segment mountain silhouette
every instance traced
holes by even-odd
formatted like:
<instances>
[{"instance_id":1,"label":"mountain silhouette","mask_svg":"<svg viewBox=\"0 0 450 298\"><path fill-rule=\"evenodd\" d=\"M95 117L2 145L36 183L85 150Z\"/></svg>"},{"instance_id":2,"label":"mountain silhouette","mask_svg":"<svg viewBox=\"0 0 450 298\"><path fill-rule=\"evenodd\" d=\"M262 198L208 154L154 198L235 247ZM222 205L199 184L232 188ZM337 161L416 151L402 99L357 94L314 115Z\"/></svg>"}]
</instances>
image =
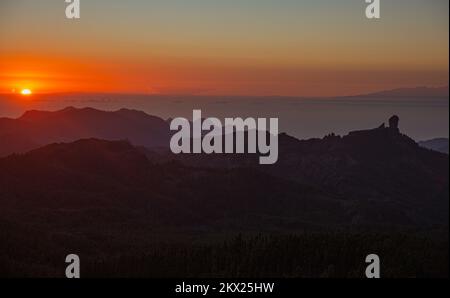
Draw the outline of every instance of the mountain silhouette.
<instances>
[{"instance_id":1,"label":"mountain silhouette","mask_svg":"<svg viewBox=\"0 0 450 298\"><path fill-rule=\"evenodd\" d=\"M398 125L398 118L394 116L387 127L384 123L377 128L351 132L345 136L328 135L322 139L300 140L283 133L279 137L279 160L275 165L262 167L258 165L256 155L229 156L223 155L183 155L175 156L168 152L164 155L160 151L154 160L164 161L176 160L193 167L210 168L252 168L276 177L315 187L345 198L349 210L356 206L366 205L365 215L355 216L352 222L369 223L397 220L427 224L439 222L444 224L448 218L448 177L449 171L447 155L422 148L416 142L400 132ZM390 210L392 216L382 219L380 210ZM147 154L151 158L155 153L151 151ZM429 216L422 217L425 212Z\"/></svg>"},{"instance_id":2,"label":"mountain silhouette","mask_svg":"<svg viewBox=\"0 0 450 298\"><path fill-rule=\"evenodd\" d=\"M265 277L284 276L288 271L293 276L321 276L331 264L340 264L336 276L363 275L357 271L368 250L386 251L405 258L396 258L390 266L392 276L448 276L448 269L439 265L448 257L449 169L448 155L424 148L402 133L398 117L392 117L388 125L382 124L378 128L355 131L343 136L329 135L321 139L299 140L286 134L279 135L279 160L275 165L259 166L257 154L227 155L175 155L163 147L135 146L123 130L111 136L106 123L120 124L127 119L138 127L141 122L153 129L157 123L164 129L162 121L134 111L104 112L68 109L56 113L28 112L19 120L1 119L2 128L31 129L31 123L36 123L35 131L49 129L48 134L42 133L41 140L68 139L60 128L53 128L61 114L69 113L72 120L60 121L72 137L96 133L125 139L115 141L89 137L71 142L52 143L27 152L0 158L0 244L0 276L62 276L61 263L68 251L82 253L84 275L93 277L118 276L148 277L175 276L242 276L234 268L254 269ZM248 240L238 236L233 242L217 243L227 237L241 233L271 235ZM104 128L93 129L92 117L98 117ZM209 246L187 246L198 238ZM74 125L89 114L81 128ZM139 142L140 134L134 134L135 140ZM318 268L314 273L306 268ZM342 259L343 251L349 254ZM300 250L301 260L296 260Z\"/></svg>"},{"instance_id":3,"label":"mountain silhouette","mask_svg":"<svg viewBox=\"0 0 450 298\"><path fill-rule=\"evenodd\" d=\"M436 151L448 154L449 152L449 139L447 138L436 138L431 140L421 141L420 140L419 145L425 148Z\"/></svg>"},{"instance_id":4,"label":"mountain silhouette","mask_svg":"<svg viewBox=\"0 0 450 298\"><path fill-rule=\"evenodd\" d=\"M280 135L280 161L272 166L259 166L256 155L229 156L223 155L174 155L163 150L156 152L140 147L135 147L126 141L108 141L93 139L86 139L66 144L52 144L25 154L0 159L1 187L4 191L2 206L23 206L24 210L38 208L87 208L102 207L103 213L107 210L120 210L125 218L135 218L135 212L156 224L182 224L193 227L198 224L220 225L230 221L240 223L245 222L269 227L282 226L288 222L295 226L378 226L417 226L448 225L448 155L424 149L399 131L398 127L382 125L378 128L353 132L343 137L332 135L319 139L301 141L284 134ZM274 217L279 218L274 222L270 221ZM25 118L37 116L28 114Z\"/></svg>"},{"instance_id":5,"label":"mountain silhouette","mask_svg":"<svg viewBox=\"0 0 450 298\"><path fill-rule=\"evenodd\" d=\"M55 142L71 142L85 138L95 138L111 140L129 140L132 144L150 147L167 146L169 142L169 126L164 120L136 110L123 109L112 112L101 111L91 108L80 109L69 107L56 112L36 111L28 111L17 119L0 118L0 139L5 146L0 147L0 156L5 156L14 153L19 153Z\"/></svg>"}]
</instances>

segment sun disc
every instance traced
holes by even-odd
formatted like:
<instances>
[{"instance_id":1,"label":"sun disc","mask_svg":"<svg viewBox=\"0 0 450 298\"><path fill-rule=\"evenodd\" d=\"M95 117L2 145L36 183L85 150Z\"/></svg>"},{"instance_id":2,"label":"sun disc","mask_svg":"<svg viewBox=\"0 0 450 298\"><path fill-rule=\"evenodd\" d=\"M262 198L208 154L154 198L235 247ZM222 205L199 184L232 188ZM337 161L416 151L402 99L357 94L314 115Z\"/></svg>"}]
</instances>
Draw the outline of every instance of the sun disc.
<instances>
[{"instance_id":1,"label":"sun disc","mask_svg":"<svg viewBox=\"0 0 450 298\"><path fill-rule=\"evenodd\" d=\"M22 89L21 92L22 95L31 95L32 93L33 92L29 89Z\"/></svg>"}]
</instances>

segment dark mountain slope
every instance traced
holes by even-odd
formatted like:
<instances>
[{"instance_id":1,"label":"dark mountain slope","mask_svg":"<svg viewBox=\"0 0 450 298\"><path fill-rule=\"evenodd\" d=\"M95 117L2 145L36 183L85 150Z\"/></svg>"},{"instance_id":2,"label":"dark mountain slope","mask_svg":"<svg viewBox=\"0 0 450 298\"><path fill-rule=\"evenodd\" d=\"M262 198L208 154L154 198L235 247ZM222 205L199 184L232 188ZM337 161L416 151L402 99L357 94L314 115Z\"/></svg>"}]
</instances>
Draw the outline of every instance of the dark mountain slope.
<instances>
[{"instance_id":1,"label":"dark mountain slope","mask_svg":"<svg viewBox=\"0 0 450 298\"><path fill-rule=\"evenodd\" d=\"M257 156L189 155L175 156L164 151L132 146L129 142L86 139L70 143L53 144L22 154L0 158L0 276L63 276L66 254L76 252L83 260L83 276L146 277L176 276L237 277L247 276L245 272L259 272L262 277L299 276L364 276L364 259L368 252L376 251L384 255L387 276L448 276L448 268L442 265L448 257L448 155L422 148L394 127L356 132L343 137L331 136L320 139L301 141L283 134L280 138L280 161L272 166L259 166ZM244 240L239 236L234 242L221 243L222 239L237 232L246 234L271 233L277 236L269 241ZM195 239L209 242L208 246L186 244ZM300 233L298 237L281 236L290 232ZM356 237L355 231L364 232ZM379 231L388 236L378 236Z\"/></svg>"},{"instance_id":2,"label":"dark mountain slope","mask_svg":"<svg viewBox=\"0 0 450 298\"><path fill-rule=\"evenodd\" d=\"M63 210L77 210L76 214L84 217L83 210L102 209L97 212L112 212L121 214L120 218L129 223L145 222L160 225L160 224L193 226L201 224L221 225L227 222L243 223L245 221L262 222L271 217L279 217L273 222L267 221L267 228L273 225L283 225L283 218L296 224L321 225L331 222L335 224L349 222L344 210L345 203L335 196L305 185L271 176L265 173L250 169L231 170L209 169L196 169L173 163L158 165L150 163L142 153L126 142L112 142L90 139L68 144L54 144L35 150L23 155L14 155L0 160L0 188L4 190L0 196L4 214L8 215L8 210L14 213L20 208L25 214L39 212L44 216L49 212L55 214ZM321 216L321 208L340 209L328 216ZM238 228L248 228L244 225Z\"/></svg>"},{"instance_id":3,"label":"dark mountain slope","mask_svg":"<svg viewBox=\"0 0 450 298\"><path fill-rule=\"evenodd\" d=\"M357 206L364 205L363 209L374 216L382 210L397 210L393 216L384 220L388 222L398 218L408 218L412 221L428 223L437 222L443 223L448 222L448 180L449 170L448 155L424 149L407 136L400 133L397 126L387 127L383 125L378 128L353 132L343 137L331 135L321 139L299 140L282 133L279 139L279 161L273 166L259 166L255 155L234 156L214 155L183 155L175 156L169 153L165 155L159 152L156 159L163 160L176 159L187 165L198 167L219 168L250 167L277 177L316 187L346 198ZM355 216L354 220L363 222L362 218ZM157 153L150 152L150 157Z\"/></svg>"},{"instance_id":4,"label":"dark mountain slope","mask_svg":"<svg viewBox=\"0 0 450 298\"><path fill-rule=\"evenodd\" d=\"M122 218L133 221L186 226L232 224L240 228L248 228L257 223L263 227L291 225L299 227L314 226L399 226L424 227L436 224L448 225L448 156L421 148L413 141L392 128L380 128L373 130L356 132L344 137L329 136L321 140L300 141L285 135L280 135L280 160L274 166L259 166L253 157L215 156L179 156L148 153L125 142L112 142L90 139L68 144L55 144L21 155L14 155L0 160L0 186L4 191L0 196L3 207L22 208L78 209L82 213L83 208L109 210L120 213ZM225 166L221 158L231 161Z\"/></svg>"},{"instance_id":5,"label":"dark mountain slope","mask_svg":"<svg viewBox=\"0 0 450 298\"><path fill-rule=\"evenodd\" d=\"M100 111L92 108L77 109L70 107L56 112L29 111L17 119L10 119L4 118L0 119L0 156L5 156L14 153L22 153L34 148L56 142L70 142L85 138L96 138L110 140L127 140L136 145L150 147L169 146L169 126L164 120L139 111L124 109L113 112Z\"/></svg>"}]
</instances>

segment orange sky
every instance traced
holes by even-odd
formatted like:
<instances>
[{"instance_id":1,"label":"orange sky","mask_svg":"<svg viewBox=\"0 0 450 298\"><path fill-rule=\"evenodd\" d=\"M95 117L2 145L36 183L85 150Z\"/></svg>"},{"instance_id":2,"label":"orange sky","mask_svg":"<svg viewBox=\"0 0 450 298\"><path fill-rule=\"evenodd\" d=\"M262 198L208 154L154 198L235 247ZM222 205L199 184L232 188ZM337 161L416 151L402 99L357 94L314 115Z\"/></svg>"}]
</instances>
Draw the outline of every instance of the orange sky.
<instances>
[{"instance_id":1,"label":"orange sky","mask_svg":"<svg viewBox=\"0 0 450 298\"><path fill-rule=\"evenodd\" d=\"M29 88L36 93L63 92L181 93L194 94L329 96L355 94L400 87L448 85L448 1L401 0L385 2L381 21L365 20L363 1L345 0L338 4L327 1L296 1L288 0L272 1L214 2L202 0L182 1L118 1L114 0L82 1L82 18L76 22L64 19L64 4L49 0L3 0L0 5L0 93Z\"/></svg>"}]
</instances>

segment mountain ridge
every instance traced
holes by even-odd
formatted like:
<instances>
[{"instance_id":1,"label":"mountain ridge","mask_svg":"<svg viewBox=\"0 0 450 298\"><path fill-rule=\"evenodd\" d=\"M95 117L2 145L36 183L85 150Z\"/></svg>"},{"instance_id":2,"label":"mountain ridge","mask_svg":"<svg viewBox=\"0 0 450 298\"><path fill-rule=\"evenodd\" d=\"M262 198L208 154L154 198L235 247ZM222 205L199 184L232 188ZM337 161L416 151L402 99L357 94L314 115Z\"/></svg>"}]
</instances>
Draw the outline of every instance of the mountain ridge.
<instances>
[{"instance_id":1,"label":"mountain ridge","mask_svg":"<svg viewBox=\"0 0 450 298\"><path fill-rule=\"evenodd\" d=\"M425 148L439 152L449 154L449 139L447 138L436 138L432 139L418 142L419 145Z\"/></svg>"},{"instance_id":2,"label":"mountain ridge","mask_svg":"<svg viewBox=\"0 0 450 298\"><path fill-rule=\"evenodd\" d=\"M343 137L330 135L322 139L299 140L284 134L280 134L280 158L277 164L270 166L259 166L256 155L173 155L165 149L157 152L133 145L128 141L113 141L88 138L69 143L54 143L29 152L0 159L0 168L5 173L0 181L10 186L18 184L16 191L21 192L24 183L32 183L24 189L32 189L41 185L60 185L60 191L85 189L94 191L88 197L98 198L109 192L112 197L122 197L123 202L113 204L123 205L130 200L142 210L147 210L145 196L156 198L151 200L156 212L167 222L176 213L187 226L205 221L219 223L225 220L223 212L238 222L252 209L260 220L270 215L299 223L309 223L321 226L330 223L346 226L386 225L413 226L445 224L448 218L448 155L425 149L406 136L401 134L397 127L380 127L372 129L357 131ZM334 210L333 219L324 217L320 205L326 210ZM74 199L70 204L76 206L78 201ZM181 193L173 192L177 189L184 189ZM219 191L224 187L230 191ZM33 184L42 179L37 185Z\"/></svg>"},{"instance_id":3,"label":"mountain ridge","mask_svg":"<svg viewBox=\"0 0 450 298\"><path fill-rule=\"evenodd\" d=\"M109 112L87 107L79 109L72 107L52 112L35 110L27 111L18 119L0 118L0 139L4 145L0 147L0 156L5 156L14 153L22 153L40 146L56 142L69 142L85 138L94 138L114 140L128 140L134 144L148 147L169 146L169 124L161 118L149 115L141 111L125 109ZM8 137L12 135L22 141L16 142Z\"/></svg>"}]
</instances>

